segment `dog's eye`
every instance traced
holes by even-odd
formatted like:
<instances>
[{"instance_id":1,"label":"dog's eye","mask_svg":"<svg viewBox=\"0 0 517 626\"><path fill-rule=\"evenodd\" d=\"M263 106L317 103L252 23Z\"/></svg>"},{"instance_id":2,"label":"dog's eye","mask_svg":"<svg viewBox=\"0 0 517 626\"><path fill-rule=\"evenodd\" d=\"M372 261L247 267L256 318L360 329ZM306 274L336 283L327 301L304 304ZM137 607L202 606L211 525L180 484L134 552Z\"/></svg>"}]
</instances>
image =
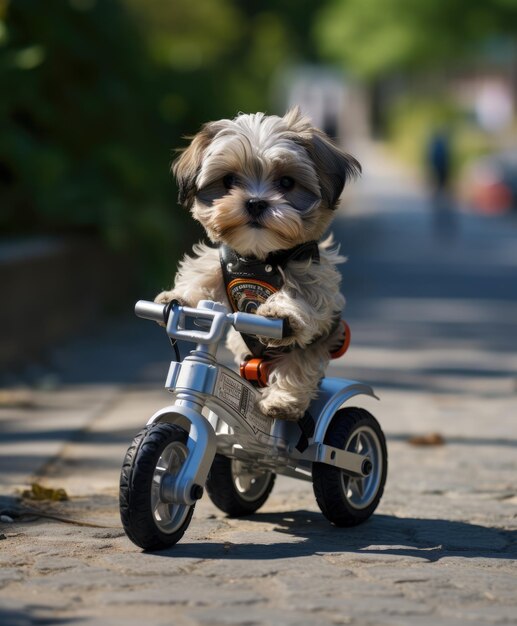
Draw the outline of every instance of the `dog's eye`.
<instances>
[{"instance_id":1,"label":"dog's eye","mask_svg":"<svg viewBox=\"0 0 517 626\"><path fill-rule=\"evenodd\" d=\"M235 186L236 182L236 176L233 174L228 174L223 177L223 183L224 187L228 190L232 189Z\"/></svg>"},{"instance_id":2,"label":"dog's eye","mask_svg":"<svg viewBox=\"0 0 517 626\"><path fill-rule=\"evenodd\" d=\"M279 185L282 189L286 191L290 190L294 187L295 183L294 179L288 176L283 176L279 181Z\"/></svg>"}]
</instances>

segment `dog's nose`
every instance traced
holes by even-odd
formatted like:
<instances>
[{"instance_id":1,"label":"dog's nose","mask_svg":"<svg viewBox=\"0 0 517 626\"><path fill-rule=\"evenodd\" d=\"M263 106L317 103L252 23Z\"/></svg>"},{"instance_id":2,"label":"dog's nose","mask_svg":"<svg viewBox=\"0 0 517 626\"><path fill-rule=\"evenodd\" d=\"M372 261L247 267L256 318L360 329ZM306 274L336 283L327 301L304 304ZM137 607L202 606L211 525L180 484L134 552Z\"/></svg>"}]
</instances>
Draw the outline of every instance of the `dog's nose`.
<instances>
[{"instance_id":1,"label":"dog's nose","mask_svg":"<svg viewBox=\"0 0 517 626\"><path fill-rule=\"evenodd\" d=\"M250 198L246 203L246 207L248 211L252 217L258 217L262 213L268 208L268 202L264 200L256 198Z\"/></svg>"}]
</instances>

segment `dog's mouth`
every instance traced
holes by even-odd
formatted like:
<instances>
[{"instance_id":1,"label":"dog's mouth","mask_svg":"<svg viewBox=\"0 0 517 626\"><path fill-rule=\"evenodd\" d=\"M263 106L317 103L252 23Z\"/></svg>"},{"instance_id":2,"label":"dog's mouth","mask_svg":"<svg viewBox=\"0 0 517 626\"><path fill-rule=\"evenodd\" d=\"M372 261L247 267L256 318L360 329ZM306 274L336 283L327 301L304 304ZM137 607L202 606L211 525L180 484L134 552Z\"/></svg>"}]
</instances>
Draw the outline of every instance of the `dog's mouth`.
<instances>
[{"instance_id":1,"label":"dog's mouth","mask_svg":"<svg viewBox=\"0 0 517 626\"><path fill-rule=\"evenodd\" d=\"M252 220L248 222L248 224L249 226L254 229L261 229L265 227L258 221L256 220Z\"/></svg>"}]
</instances>

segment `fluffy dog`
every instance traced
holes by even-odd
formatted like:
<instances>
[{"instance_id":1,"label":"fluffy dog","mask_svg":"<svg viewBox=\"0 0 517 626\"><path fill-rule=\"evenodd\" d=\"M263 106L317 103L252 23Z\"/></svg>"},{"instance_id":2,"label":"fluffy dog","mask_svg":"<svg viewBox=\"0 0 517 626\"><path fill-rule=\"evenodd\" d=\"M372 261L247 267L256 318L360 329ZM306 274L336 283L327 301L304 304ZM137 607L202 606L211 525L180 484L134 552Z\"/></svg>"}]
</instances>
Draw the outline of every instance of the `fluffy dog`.
<instances>
[{"instance_id":1,"label":"fluffy dog","mask_svg":"<svg viewBox=\"0 0 517 626\"><path fill-rule=\"evenodd\" d=\"M159 294L155 300L163 304L173 299L193 307L203 298L230 304L234 310L248 310L264 316L285 319L290 332L283 340L243 337L234 331L228 336L228 345L238 363L247 358L261 356L270 360L269 385L261 391L260 410L269 417L295 420L303 416L311 400L316 396L318 383L323 376L332 351L344 338L339 319L345 301L340 292L340 275L335 265L342 261L329 239L317 245L332 219L346 181L360 172L360 164L352 157L342 152L296 108L289 111L284 117L268 116L262 113L238 115L235 119L215 121L205 125L173 164L173 170L179 185L179 200L203 226L214 247L200 243L194 247L195 257L186 256L180 264L173 289Z\"/></svg>"}]
</instances>

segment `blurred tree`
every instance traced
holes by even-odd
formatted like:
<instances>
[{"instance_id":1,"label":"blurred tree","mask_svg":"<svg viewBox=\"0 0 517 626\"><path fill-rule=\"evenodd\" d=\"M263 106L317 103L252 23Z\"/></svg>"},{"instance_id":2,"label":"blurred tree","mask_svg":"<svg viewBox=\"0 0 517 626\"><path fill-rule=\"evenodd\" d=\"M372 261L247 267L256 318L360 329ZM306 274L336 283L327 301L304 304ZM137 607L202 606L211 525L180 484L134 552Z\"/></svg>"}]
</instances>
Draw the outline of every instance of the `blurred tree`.
<instances>
[{"instance_id":1,"label":"blurred tree","mask_svg":"<svg viewBox=\"0 0 517 626\"><path fill-rule=\"evenodd\" d=\"M2 88L0 102L0 233L97 233L113 248L139 253L152 264L158 260L157 248L165 249L173 239L174 225L166 209L166 202L172 200L172 187L167 167L170 151L167 137L178 132L169 122L165 125L158 111L159 92L155 82L156 74L138 29L117 0L53 0L43 3L36 0L18 0L0 5L0 73Z\"/></svg>"},{"instance_id":2,"label":"blurred tree","mask_svg":"<svg viewBox=\"0 0 517 626\"><path fill-rule=\"evenodd\" d=\"M388 71L415 68L445 67L453 61L478 55L480 44L489 43L494 36L506 36L515 42L517 35L517 0L448 0L444 2L432 0L332 0L320 13L315 30L322 54L344 63L348 69L366 77L373 78Z\"/></svg>"},{"instance_id":3,"label":"blurred tree","mask_svg":"<svg viewBox=\"0 0 517 626\"><path fill-rule=\"evenodd\" d=\"M185 132L195 132L202 122L221 117L232 117L239 111L267 110L269 103L269 91L272 78L283 65L314 59L317 54L310 35L313 19L319 7L311 0L179 0L166 3L161 0L124 0L145 33L152 59L161 67L164 93L161 102L161 111L166 116L180 121Z\"/></svg>"},{"instance_id":4,"label":"blurred tree","mask_svg":"<svg viewBox=\"0 0 517 626\"><path fill-rule=\"evenodd\" d=\"M140 124L125 136L131 123L139 119L139 101L130 107L131 87L141 69L141 58L129 25L122 23L111 2L105 3L101 9L92 3L87 10L75 8L86 4L57 2L43 4L33 0L21 0L9 5L5 24L6 42L2 49L1 62L3 94L1 102L3 122L9 126L2 135L2 161L11 181L21 180L22 184L12 187L16 195L10 207L14 217L25 228L32 226L25 221L28 215L17 211L22 206L29 210L38 204L50 221L73 208L66 218L84 225L103 217L102 207L96 205L97 186L108 189L122 177L127 182L129 195L141 185L138 166L131 161L132 144L138 143L141 130ZM114 48L110 44L111 28L118 28L120 44ZM117 150L117 140L129 147L123 156ZM125 56L135 61L136 65L120 60ZM97 168L99 162L106 166Z\"/></svg>"}]
</instances>

